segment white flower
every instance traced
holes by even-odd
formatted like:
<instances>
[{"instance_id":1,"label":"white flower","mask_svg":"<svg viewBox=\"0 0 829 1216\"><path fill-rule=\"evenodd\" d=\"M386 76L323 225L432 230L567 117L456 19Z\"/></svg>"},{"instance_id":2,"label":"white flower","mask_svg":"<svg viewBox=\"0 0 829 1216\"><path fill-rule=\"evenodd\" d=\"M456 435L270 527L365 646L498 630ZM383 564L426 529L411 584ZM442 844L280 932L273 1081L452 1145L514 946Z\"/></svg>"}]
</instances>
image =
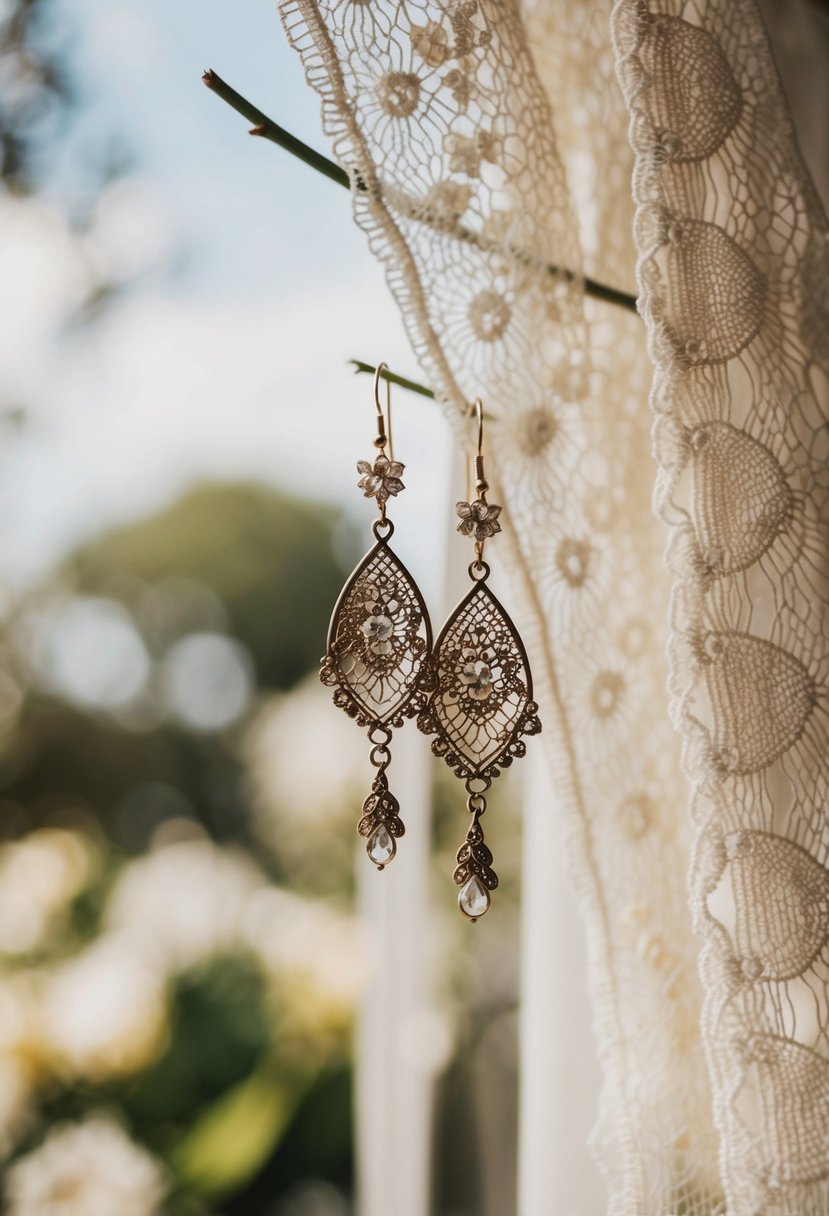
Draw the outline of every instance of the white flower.
<instances>
[{"instance_id":1,"label":"white flower","mask_svg":"<svg viewBox=\"0 0 829 1216\"><path fill-rule=\"evenodd\" d=\"M12 1166L7 1173L7 1216L156 1216L168 1187L160 1165L148 1152L131 1141L120 1127L99 1115L93 1115L81 1123L55 1125L40 1146Z\"/></svg>"},{"instance_id":2,"label":"white flower","mask_svg":"<svg viewBox=\"0 0 829 1216\"><path fill-rule=\"evenodd\" d=\"M337 840L337 824L350 822L351 800L362 799L365 765L363 742L345 715L328 713L330 693L313 678L288 695L272 697L262 706L246 736L245 749L247 766L253 791L258 829L290 863L307 864L309 851L325 845L326 840ZM325 764L319 764L319 756L325 756Z\"/></svg>"},{"instance_id":3,"label":"white flower","mask_svg":"<svg viewBox=\"0 0 829 1216\"><path fill-rule=\"evenodd\" d=\"M60 1071L95 1081L129 1075L145 1067L156 1059L166 1042L167 1022L167 993L165 976L142 953L127 935L110 934L94 942L89 948L60 966L49 980L43 999L42 1026L48 1049Z\"/></svg>"},{"instance_id":4,"label":"white flower","mask_svg":"<svg viewBox=\"0 0 829 1216\"><path fill-rule=\"evenodd\" d=\"M42 948L51 936L62 928L70 903L88 882L92 867L91 851L88 842L76 832L52 828L36 830L21 840L7 844L0 849L0 952L9 955L25 954Z\"/></svg>"},{"instance_id":5,"label":"white flower","mask_svg":"<svg viewBox=\"0 0 829 1216\"><path fill-rule=\"evenodd\" d=\"M34 1082L31 1067L20 1057L4 1055L0 1057L0 1156L6 1157L22 1135L27 1131L32 1121L35 1109L34 1092Z\"/></svg>"},{"instance_id":6,"label":"white flower","mask_svg":"<svg viewBox=\"0 0 829 1216\"><path fill-rule=\"evenodd\" d=\"M257 954L271 979L284 1018L306 1038L310 1051L324 1046L327 1038L348 1035L367 977L367 950L362 923L354 917L339 913L331 907L270 886L259 892L249 901L243 928L250 949Z\"/></svg>"},{"instance_id":7,"label":"white flower","mask_svg":"<svg viewBox=\"0 0 829 1216\"><path fill-rule=\"evenodd\" d=\"M240 917L251 892L265 884L264 876L250 858L215 846L205 838L166 845L131 863L116 883L105 913L105 924L138 944L167 971L181 971L200 964L216 953L237 948Z\"/></svg>"},{"instance_id":8,"label":"white flower","mask_svg":"<svg viewBox=\"0 0 829 1216\"><path fill-rule=\"evenodd\" d=\"M32 970L5 976L0 982L0 1157L6 1157L22 1135L29 1129L36 1107L35 1094L39 1075L43 1062L42 1040L39 1014L42 987L40 974Z\"/></svg>"}]
</instances>

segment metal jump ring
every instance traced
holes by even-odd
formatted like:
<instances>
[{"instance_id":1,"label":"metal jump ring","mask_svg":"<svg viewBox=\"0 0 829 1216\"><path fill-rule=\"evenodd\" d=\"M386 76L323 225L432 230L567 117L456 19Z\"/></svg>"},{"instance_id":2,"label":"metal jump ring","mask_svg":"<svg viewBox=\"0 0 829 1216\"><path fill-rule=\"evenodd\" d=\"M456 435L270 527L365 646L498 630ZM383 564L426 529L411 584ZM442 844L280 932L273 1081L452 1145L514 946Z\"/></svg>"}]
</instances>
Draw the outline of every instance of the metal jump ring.
<instances>
[{"instance_id":1,"label":"metal jump ring","mask_svg":"<svg viewBox=\"0 0 829 1216\"><path fill-rule=\"evenodd\" d=\"M380 769L387 767L391 760L391 753L388 747L382 744L372 747L369 758L370 762L374 767Z\"/></svg>"},{"instance_id":2,"label":"metal jump ring","mask_svg":"<svg viewBox=\"0 0 829 1216\"><path fill-rule=\"evenodd\" d=\"M377 540L386 540L390 538L394 531L394 524L390 519L382 517L375 520L372 525L372 530L373 534Z\"/></svg>"}]
</instances>

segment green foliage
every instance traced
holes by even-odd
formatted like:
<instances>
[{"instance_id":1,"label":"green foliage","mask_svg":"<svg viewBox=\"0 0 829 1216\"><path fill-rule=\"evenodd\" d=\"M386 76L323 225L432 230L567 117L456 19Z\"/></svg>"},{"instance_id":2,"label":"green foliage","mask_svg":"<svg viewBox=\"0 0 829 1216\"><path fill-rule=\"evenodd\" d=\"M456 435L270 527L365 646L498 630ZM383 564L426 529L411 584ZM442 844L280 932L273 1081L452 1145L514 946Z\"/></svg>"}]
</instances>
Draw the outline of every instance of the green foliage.
<instances>
[{"instance_id":1,"label":"green foliage","mask_svg":"<svg viewBox=\"0 0 829 1216\"><path fill-rule=\"evenodd\" d=\"M49 20L52 5L49 0L12 0L4 9L0 22L0 54L3 64L3 82L0 86L0 180L19 194L33 187L39 142L58 112L68 105L70 91L64 64L54 38L54 23Z\"/></svg>"},{"instance_id":2,"label":"green foliage","mask_svg":"<svg viewBox=\"0 0 829 1216\"><path fill-rule=\"evenodd\" d=\"M83 890L73 898L60 929L36 956L19 962L48 969L103 934L107 902L114 883L169 820L195 820L206 836L248 851L290 891L293 878L278 849L266 860L251 829L243 740L249 715L220 730L195 730L167 707L163 681L166 658L178 642L198 632L228 633L251 657L258 697L268 689L288 690L319 661L330 611L343 579L329 544L333 517L323 509L299 503L260 486L201 486L156 515L109 533L72 554L32 600L41 621L79 595L119 602L149 655L143 719L115 709L91 708L32 666L32 686L25 690L19 717L0 744L0 797L8 809L4 834L12 838L42 825L62 826L94 843L97 865ZM305 1041L283 1011L297 1001L290 978L241 945L238 953L209 958L196 969L166 972L169 999L160 1051L130 1075L47 1072L38 1080L39 1117L14 1147L16 1156L35 1150L49 1126L101 1111L114 1113L130 1137L153 1152L169 1169L174 1185L164 1216L263 1215L296 1183L315 1178L351 1190L351 1069L342 1066L348 1039L347 1011L317 1039ZM18 637L16 621L6 639L10 650ZM321 1000L310 987L303 1001Z\"/></svg>"},{"instance_id":3,"label":"green foliage","mask_svg":"<svg viewBox=\"0 0 829 1216\"><path fill-rule=\"evenodd\" d=\"M154 827L172 814L190 814L217 839L243 834L247 816L238 757L224 739L196 736L172 722L143 733L126 731L115 722L88 714L56 699L30 696L23 724L26 737L0 757L0 786L7 797L28 808L27 825L31 827L52 821L59 807L81 807L94 814L111 838L135 852L145 848ZM145 798L124 803L132 791L147 790Z\"/></svg>"},{"instance_id":4,"label":"green foliage","mask_svg":"<svg viewBox=\"0 0 829 1216\"><path fill-rule=\"evenodd\" d=\"M328 618L343 578L331 551L332 516L319 507L305 505L257 485L203 485L161 513L111 533L77 553L68 563L79 591L96 595L117 591L119 579L126 583L136 579L151 584L175 577L202 584L215 593L227 611L230 631L247 645L254 660L261 687L287 689L317 664L323 648Z\"/></svg>"},{"instance_id":5,"label":"green foliage","mask_svg":"<svg viewBox=\"0 0 829 1216\"><path fill-rule=\"evenodd\" d=\"M294 1112L298 1096L295 1086L288 1085L275 1069L263 1068L232 1089L195 1121L186 1138L171 1155L172 1162L182 1180L206 1198L218 1199L237 1189L255 1175L267 1161Z\"/></svg>"},{"instance_id":6,"label":"green foliage","mask_svg":"<svg viewBox=\"0 0 829 1216\"><path fill-rule=\"evenodd\" d=\"M224 1216L246 1216L267 1210L274 1196L288 1193L293 1186L305 1179L324 1179L335 1184L347 1193L353 1189L352 1128L353 1109L352 1074L350 1069L337 1069L321 1073L311 1084L266 1166L254 1177L250 1184L221 1205Z\"/></svg>"},{"instance_id":7,"label":"green foliage","mask_svg":"<svg viewBox=\"0 0 829 1216\"><path fill-rule=\"evenodd\" d=\"M174 994L172 1035L168 1049L125 1098L125 1105L133 1121L153 1140L153 1129L175 1127L249 1076L269 1047L270 1035L261 976L253 964L242 957L225 957L194 973L178 977Z\"/></svg>"}]
</instances>

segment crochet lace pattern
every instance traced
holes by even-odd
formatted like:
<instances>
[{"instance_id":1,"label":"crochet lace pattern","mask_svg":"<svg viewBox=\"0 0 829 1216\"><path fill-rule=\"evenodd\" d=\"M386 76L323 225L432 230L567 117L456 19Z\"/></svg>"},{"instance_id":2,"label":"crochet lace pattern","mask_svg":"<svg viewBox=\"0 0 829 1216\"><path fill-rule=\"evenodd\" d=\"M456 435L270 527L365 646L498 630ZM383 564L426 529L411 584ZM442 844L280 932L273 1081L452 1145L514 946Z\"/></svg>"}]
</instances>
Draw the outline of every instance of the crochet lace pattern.
<instances>
[{"instance_id":1,"label":"crochet lace pattern","mask_svg":"<svg viewBox=\"0 0 829 1216\"><path fill-rule=\"evenodd\" d=\"M529 0L520 7L511 0L282 0L282 19L321 103L336 159L352 176L354 215L384 267L422 368L460 438L464 402L481 394L489 410L489 475L496 487L521 630L531 657L552 774L550 795L586 929L590 984L604 1082L594 1148L607 1177L611 1216L823 1216L829 1209L829 836L826 824L829 531L829 249L826 218L803 164L754 0L615 0ZM638 275L642 320L583 294L583 273L626 290Z\"/></svg>"}]
</instances>

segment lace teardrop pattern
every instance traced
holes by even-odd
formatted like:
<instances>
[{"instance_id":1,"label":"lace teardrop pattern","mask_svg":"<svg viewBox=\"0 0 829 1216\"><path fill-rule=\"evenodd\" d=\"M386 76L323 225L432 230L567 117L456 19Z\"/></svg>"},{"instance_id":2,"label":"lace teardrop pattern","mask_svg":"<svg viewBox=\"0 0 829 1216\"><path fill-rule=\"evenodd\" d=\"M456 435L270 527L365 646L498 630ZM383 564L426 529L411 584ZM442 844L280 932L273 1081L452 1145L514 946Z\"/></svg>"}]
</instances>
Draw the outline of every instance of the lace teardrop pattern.
<instances>
[{"instance_id":1,"label":"lace teardrop pattern","mask_svg":"<svg viewBox=\"0 0 829 1216\"><path fill-rule=\"evenodd\" d=\"M741 1044L744 1063L755 1067L760 1111L759 1129L765 1151L763 1155L770 1166L778 1188L812 1183L829 1178L829 1158L825 1149L829 1139L829 1062L824 1055L805 1044L773 1034L757 1033ZM789 1211L806 1211L802 1206L790 1207Z\"/></svg>"},{"instance_id":2,"label":"lace teardrop pattern","mask_svg":"<svg viewBox=\"0 0 829 1216\"><path fill-rule=\"evenodd\" d=\"M700 654L705 672L709 698L714 714L714 738L718 768L724 773L746 775L767 768L799 740L817 703L817 688L814 678L800 660L782 648L760 637L734 631L712 631L705 636Z\"/></svg>"},{"instance_id":3,"label":"lace teardrop pattern","mask_svg":"<svg viewBox=\"0 0 829 1216\"><path fill-rule=\"evenodd\" d=\"M414 716L424 707L430 684L429 659L432 637L427 609L415 581L387 544L393 528L388 520L383 528L379 520L374 529L379 541L361 562L345 585L333 612L320 674L321 682L334 688L334 702L362 726L402 727L404 718Z\"/></svg>"},{"instance_id":4,"label":"lace teardrop pattern","mask_svg":"<svg viewBox=\"0 0 829 1216\"><path fill-rule=\"evenodd\" d=\"M757 335L762 325L767 301L767 282L764 276L740 244L721 227L709 222L684 219L666 224L666 243L661 251L668 288L665 304L665 320L676 351L676 356L682 366L725 363L740 353ZM681 311L676 303L680 298L684 301Z\"/></svg>"},{"instance_id":5,"label":"lace teardrop pattern","mask_svg":"<svg viewBox=\"0 0 829 1216\"><path fill-rule=\"evenodd\" d=\"M431 749L463 779L489 781L526 751L522 736L536 734L541 730L526 651L512 620L483 581L478 581L447 620L437 641L433 659L435 687L428 704L418 718L418 728L427 734L437 734Z\"/></svg>"},{"instance_id":6,"label":"lace teardrop pattern","mask_svg":"<svg viewBox=\"0 0 829 1216\"><path fill-rule=\"evenodd\" d=\"M639 52L643 66L662 87L651 86L643 91L643 103L659 139L659 146L671 160L679 162L704 160L712 156L736 126L743 109L742 92L719 42L706 30L677 17L662 15L650 22Z\"/></svg>"},{"instance_id":7,"label":"lace teardrop pattern","mask_svg":"<svg viewBox=\"0 0 829 1216\"><path fill-rule=\"evenodd\" d=\"M767 447L745 431L724 422L711 421L689 432L689 441L692 454L693 495L696 511L696 523L702 559L712 577L721 577L747 568L758 561L790 524L795 514L795 499L779 461Z\"/></svg>"},{"instance_id":8,"label":"lace teardrop pattern","mask_svg":"<svg viewBox=\"0 0 829 1216\"><path fill-rule=\"evenodd\" d=\"M729 867L734 906L734 943L736 957L755 964L758 979L777 981L790 980L806 972L829 944L829 871L802 846L779 835L761 831L741 830L725 841L730 852Z\"/></svg>"}]
</instances>

